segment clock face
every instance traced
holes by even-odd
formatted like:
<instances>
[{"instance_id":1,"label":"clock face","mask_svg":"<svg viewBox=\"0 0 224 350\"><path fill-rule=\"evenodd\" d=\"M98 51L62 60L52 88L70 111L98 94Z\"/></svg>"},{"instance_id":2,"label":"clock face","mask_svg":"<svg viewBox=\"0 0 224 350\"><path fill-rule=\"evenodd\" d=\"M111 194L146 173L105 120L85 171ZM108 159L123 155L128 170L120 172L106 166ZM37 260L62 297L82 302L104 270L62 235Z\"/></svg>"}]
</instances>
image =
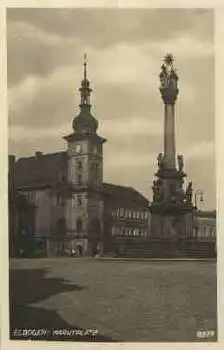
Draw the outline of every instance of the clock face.
<instances>
[{"instance_id":1,"label":"clock face","mask_svg":"<svg viewBox=\"0 0 224 350\"><path fill-rule=\"evenodd\" d=\"M80 144L76 144L75 147L75 152L79 153L81 150L81 145Z\"/></svg>"}]
</instances>

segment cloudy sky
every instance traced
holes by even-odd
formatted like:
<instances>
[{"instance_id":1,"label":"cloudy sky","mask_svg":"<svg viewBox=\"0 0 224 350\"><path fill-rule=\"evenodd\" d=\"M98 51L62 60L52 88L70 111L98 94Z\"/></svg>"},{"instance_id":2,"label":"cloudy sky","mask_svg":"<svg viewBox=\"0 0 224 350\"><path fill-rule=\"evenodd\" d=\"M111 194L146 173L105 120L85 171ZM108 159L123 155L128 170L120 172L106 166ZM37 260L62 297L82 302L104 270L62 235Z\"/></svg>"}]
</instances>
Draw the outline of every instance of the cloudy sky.
<instances>
[{"instance_id":1,"label":"cloudy sky","mask_svg":"<svg viewBox=\"0 0 224 350\"><path fill-rule=\"evenodd\" d=\"M72 131L72 119L77 113L80 99L78 90L82 76L83 53L87 51L88 61L88 76L94 90L92 96L93 112L99 121L99 133L109 140L104 148L104 181L133 186L151 199L151 187L157 164L156 158L158 153L163 151L163 106L158 89L158 77L162 58L168 52L172 52L176 58L176 65L180 79L180 92L176 107L177 152L184 154L186 171L195 188L202 188L205 193L205 201L200 208L215 208L215 201L214 114L214 67L213 44L213 14L212 10L174 9L20 9L8 9L7 20L8 50L9 144L9 151L18 157L32 155L36 151L47 153L66 149L66 145L62 137Z\"/></svg>"}]
</instances>

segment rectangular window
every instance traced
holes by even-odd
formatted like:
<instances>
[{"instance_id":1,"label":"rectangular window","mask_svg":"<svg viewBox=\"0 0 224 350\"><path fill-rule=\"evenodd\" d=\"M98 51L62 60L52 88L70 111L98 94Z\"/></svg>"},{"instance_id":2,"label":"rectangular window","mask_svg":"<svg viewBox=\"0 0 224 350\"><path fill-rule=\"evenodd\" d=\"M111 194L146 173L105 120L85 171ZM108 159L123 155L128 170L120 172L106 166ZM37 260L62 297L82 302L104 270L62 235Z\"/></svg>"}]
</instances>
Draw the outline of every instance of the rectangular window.
<instances>
[{"instance_id":1,"label":"rectangular window","mask_svg":"<svg viewBox=\"0 0 224 350\"><path fill-rule=\"evenodd\" d=\"M80 185L82 184L82 181L83 179L81 174L78 174L77 177L77 184Z\"/></svg>"},{"instance_id":2,"label":"rectangular window","mask_svg":"<svg viewBox=\"0 0 224 350\"><path fill-rule=\"evenodd\" d=\"M114 236L116 234L116 230L115 226L112 226L112 235Z\"/></svg>"},{"instance_id":3,"label":"rectangular window","mask_svg":"<svg viewBox=\"0 0 224 350\"><path fill-rule=\"evenodd\" d=\"M124 215L124 208L120 208L120 216L123 217Z\"/></svg>"},{"instance_id":4,"label":"rectangular window","mask_svg":"<svg viewBox=\"0 0 224 350\"><path fill-rule=\"evenodd\" d=\"M62 204L62 198L60 194L58 194L57 197L57 206L61 206Z\"/></svg>"},{"instance_id":5,"label":"rectangular window","mask_svg":"<svg viewBox=\"0 0 224 350\"><path fill-rule=\"evenodd\" d=\"M80 206L82 205L82 197L79 193L77 196L77 205Z\"/></svg>"}]
</instances>

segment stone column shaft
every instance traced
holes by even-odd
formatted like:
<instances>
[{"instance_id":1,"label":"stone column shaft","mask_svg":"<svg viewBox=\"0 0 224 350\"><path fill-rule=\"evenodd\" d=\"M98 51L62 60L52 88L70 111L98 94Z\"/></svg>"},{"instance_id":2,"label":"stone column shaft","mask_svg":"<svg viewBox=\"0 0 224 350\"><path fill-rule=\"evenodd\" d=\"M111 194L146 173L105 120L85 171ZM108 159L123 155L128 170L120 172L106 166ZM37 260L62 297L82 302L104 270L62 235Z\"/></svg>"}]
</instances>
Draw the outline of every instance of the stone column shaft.
<instances>
[{"instance_id":1,"label":"stone column shaft","mask_svg":"<svg viewBox=\"0 0 224 350\"><path fill-rule=\"evenodd\" d=\"M174 104L165 104L164 112L164 152L166 168L176 169L175 168L175 157L176 159L175 152L175 111Z\"/></svg>"}]
</instances>

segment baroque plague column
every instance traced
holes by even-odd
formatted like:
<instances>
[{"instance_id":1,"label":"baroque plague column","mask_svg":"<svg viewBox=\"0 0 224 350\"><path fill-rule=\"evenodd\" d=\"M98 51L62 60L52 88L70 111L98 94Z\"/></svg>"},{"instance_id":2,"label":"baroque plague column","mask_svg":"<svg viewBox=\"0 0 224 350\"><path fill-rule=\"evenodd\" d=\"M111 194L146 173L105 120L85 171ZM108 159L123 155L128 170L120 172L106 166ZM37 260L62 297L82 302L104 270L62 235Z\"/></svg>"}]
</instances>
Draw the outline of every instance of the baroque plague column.
<instances>
[{"instance_id":1,"label":"baroque plague column","mask_svg":"<svg viewBox=\"0 0 224 350\"><path fill-rule=\"evenodd\" d=\"M164 154L160 153L157 158L158 162L158 170L155 175L158 179L153 182L153 199L150 208L152 214L151 227L151 235L156 238L172 239L173 240L192 237L192 215L193 211L192 198L192 182L189 183L186 189L183 188L186 174L183 170L184 166L183 155L176 155L175 134L175 103L179 92L178 85L178 76L173 64L173 55L167 54L161 67L160 80L160 91L164 106Z\"/></svg>"}]
</instances>

